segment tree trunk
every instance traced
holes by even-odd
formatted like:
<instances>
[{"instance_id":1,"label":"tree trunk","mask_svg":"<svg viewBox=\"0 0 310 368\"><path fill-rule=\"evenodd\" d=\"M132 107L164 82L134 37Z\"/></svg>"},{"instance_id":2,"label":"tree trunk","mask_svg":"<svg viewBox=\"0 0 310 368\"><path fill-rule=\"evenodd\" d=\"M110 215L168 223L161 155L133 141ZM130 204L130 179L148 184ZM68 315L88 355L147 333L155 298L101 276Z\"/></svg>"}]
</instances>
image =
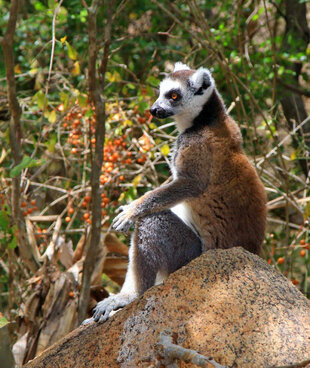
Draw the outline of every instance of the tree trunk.
<instances>
[{"instance_id":1,"label":"tree trunk","mask_svg":"<svg viewBox=\"0 0 310 368\"><path fill-rule=\"evenodd\" d=\"M286 29L282 46L282 51L293 55L300 53L305 53L309 42L309 30L306 16L307 12L306 3L295 0L284 0L285 8ZM304 121L308 115L306 111L302 95L282 86L279 90L279 95L284 114L291 130L294 123L297 125ZM302 62L295 62L285 61L285 69L292 71L296 74L294 75L283 73L280 83L294 87L300 90L299 79L302 68ZM300 147L300 140L304 140L305 145L310 147L310 120L297 132L298 136L293 138L295 148ZM308 176L309 170L307 160L299 160L301 167L305 175Z\"/></svg>"}]
</instances>

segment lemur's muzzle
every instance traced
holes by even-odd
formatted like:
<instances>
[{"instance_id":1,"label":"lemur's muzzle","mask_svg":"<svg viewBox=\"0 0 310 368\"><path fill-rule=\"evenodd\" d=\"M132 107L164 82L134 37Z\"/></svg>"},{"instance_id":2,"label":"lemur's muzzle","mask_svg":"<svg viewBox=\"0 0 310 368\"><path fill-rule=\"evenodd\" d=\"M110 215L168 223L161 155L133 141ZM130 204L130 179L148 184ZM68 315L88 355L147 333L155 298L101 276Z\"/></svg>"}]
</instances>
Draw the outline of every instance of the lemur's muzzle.
<instances>
[{"instance_id":1,"label":"lemur's muzzle","mask_svg":"<svg viewBox=\"0 0 310 368\"><path fill-rule=\"evenodd\" d=\"M159 106L155 104L151 107L150 112L154 117L161 119L166 118L173 115L172 111L166 110Z\"/></svg>"}]
</instances>

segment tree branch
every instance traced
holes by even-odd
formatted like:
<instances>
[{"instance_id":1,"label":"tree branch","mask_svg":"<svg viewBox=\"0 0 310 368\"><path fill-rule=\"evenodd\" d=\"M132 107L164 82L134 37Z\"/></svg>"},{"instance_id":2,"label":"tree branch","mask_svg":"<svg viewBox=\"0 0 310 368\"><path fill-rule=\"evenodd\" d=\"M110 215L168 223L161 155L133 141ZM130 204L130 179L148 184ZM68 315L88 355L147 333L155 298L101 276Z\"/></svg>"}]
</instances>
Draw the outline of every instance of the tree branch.
<instances>
[{"instance_id":1,"label":"tree branch","mask_svg":"<svg viewBox=\"0 0 310 368\"><path fill-rule=\"evenodd\" d=\"M21 119L21 109L17 97L15 80L14 63L13 44L19 8L20 6L20 0L12 0L7 28L4 36L1 41L2 49L3 47L4 61L6 70L7 90L9 105L11 116L9 126L10 145L12 150L12 154L15 166L21 162L23 154L22 153L21 141L22 135L20 117ZM24 219L20 207L20 176L12 178L11 207L12 205L12 217L17 227L16 235L18 242L21 257L26 263L28 267L32 272L36 272L39 266L30 250Z\"/></svg>"},{"instance_id":2,"label":"tree branch","mask_svg":"<svg viewBox=\"0 0 310 368\"><path fill-rule=\"evenodd\" d=\"M181 360L187 363L192 363L200 367L207 367L210 363L216 368L228 368L222 365L221 365L215 361L210 357L204 356L193 350L184 348L181 346L172 343L172 332L168 330L160 333L159 340L159 345L163 346L164 357L170 362L167 364L171 365L175 359Z\"/></svg>"},{"instance_id":3,"label":"tree branch","mask_svg":"<svg viewBox=\"0 0 310 368\"><path fill-rule=\"evenodd\" d=\"M96 126L95 137L96 141L94 154L92 158L91 184L92 192L92 223L90 244L86 254L83 271L82 285L79 302L79 314L78 319L80 324L85 317L88 304L91 279L94 264L98 254L99 248L101 228L101 208L100 193L99 178L103 161L103 150L105 134L105 101L101 98L100 93L101 86L97 83L97 70L96 65L98 53L97 42L97 22L96 22L100 0L93 0L91 5L88 9L88 35L89 39L88 52L89 57L88 64L88 78L90 99L95 108L96 120ZM101 84L104 85L104 78L108 62L109 48L111 41L111 33L112 21L113 4L109 3L109 12L105 29L105 37L104 54L99 71Z\"/></svg>"}]
</instances>

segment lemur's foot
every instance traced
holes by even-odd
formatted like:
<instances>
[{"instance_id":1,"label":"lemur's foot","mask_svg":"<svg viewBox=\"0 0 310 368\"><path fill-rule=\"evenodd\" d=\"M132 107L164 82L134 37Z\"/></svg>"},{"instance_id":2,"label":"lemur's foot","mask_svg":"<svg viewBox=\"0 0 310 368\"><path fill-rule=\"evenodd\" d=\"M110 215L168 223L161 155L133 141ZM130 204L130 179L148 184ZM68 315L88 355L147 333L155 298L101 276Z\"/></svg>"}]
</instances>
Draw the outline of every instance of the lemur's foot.
<instances>
[{"instance_id":1,"label":"lemur's foot","mask_svg":"<svg viewBox=\"0 0 310 368\"><path fill-rule=\"evenodd\" d=\"M133 215L133 213L135 206L133 201L132 203L128 205L122 206L119 208L122 212L117 215L114 219L112 225L113 227L116 231L127 232L134 223L136 219Z\"/></svg>"},{"instance_id":2,"label":"lemur's foot","mask_svg":"<svg viewBox=\"0 0 310 368\"><path fill-rule=\"evenodd\" d=\"M100 321L98 320L105 322L109 317L112 311L114 311L125 306L130 303L135 299L138 297L135 293L131 294L124 294L120 293L115 295L114 295L107 298L98 303L96 307L94 309L94 314L92 318L89 320L93 320L97 322ZM85 325L86 324L92 321L85 320L83 323L86 322Z\"/></svg>"}]
</instances>

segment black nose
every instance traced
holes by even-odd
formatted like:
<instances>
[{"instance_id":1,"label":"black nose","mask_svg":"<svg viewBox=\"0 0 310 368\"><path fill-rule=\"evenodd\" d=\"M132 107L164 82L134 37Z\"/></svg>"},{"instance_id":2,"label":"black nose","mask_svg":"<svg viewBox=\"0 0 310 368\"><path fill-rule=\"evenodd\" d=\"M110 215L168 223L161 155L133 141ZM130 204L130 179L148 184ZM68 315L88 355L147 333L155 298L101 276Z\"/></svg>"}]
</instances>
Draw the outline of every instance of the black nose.
<instances>
[{"instance_id":1,"label":"black nose","mask_svg":"<svg viewBox=\"0 0 310 368\"><path fill-rule=\"evenodd\" d=\"M161 107L157 105L153 105L150 110L150 112L153 116L158 118L161 119L174 115L173 114L172 112Z\"/></svg>"},{"instance_id":2,"label":"black nose","mask_svg":"<svg viewBox=\"0 0 310 368\"><path fill-rule=\"evenodd\" d=\"M157 115L158 107L154 106L152 106L150 110L150 112L155 118Z\"/></svg>"}]
</instances>

